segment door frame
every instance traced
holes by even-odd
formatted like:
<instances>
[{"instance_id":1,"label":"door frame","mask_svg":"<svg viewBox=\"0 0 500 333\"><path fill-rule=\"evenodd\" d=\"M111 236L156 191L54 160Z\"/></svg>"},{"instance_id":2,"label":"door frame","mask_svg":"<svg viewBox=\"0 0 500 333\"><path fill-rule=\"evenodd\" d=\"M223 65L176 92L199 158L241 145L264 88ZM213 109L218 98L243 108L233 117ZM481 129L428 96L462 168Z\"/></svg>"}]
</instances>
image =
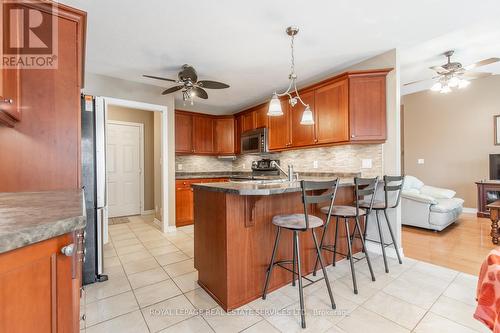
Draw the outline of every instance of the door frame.
<instances>
[{"instance_id":1,"label":"door frame","mask_svg":"<svg viewBox=\"0 0 500 333\"><path fill-rule=\"evenodd\" d=\"M162 221L155 221L160 227L163 232L172 232L176 230L175 227L169 226L168 219L170 209L175 209L175 207L170 207L169 202L169 198L171 191L169 187L168 170L169 162L168 142L169 138L168 133L168 107L163 105L153 104L116 98L101 96L96 96L96 104L97 110L103 112L104 116L104 123L108 122L107 111L109 105L119 106L149 111L161 112L161 150L160 162L161 166L162 206ZM105 238L105 243L107 242L108 224L106 220L103 232Z\"/></svg>"},{"instance_id":2,"label":"door frame","mask_svg":"<svg viewBox=\"0 0 500 333\"><path fill-rule=\"evenodd\" d=\"M139 153L140 165L140 194L139 192L140 200L140 212L143 216L146 212L144 209L144 184L145 180L144 163L144 143L145 145L144 136L144 123L139 123L122 121L112 120L107 120L107 124L111 124L120 125L126 126L139 127L140 133ZM108 134L106 130L105 134L106 138L106 142L108 142L107 137ZM149 110L144 112L150 112Z\"/></svg>"}]
</instances>

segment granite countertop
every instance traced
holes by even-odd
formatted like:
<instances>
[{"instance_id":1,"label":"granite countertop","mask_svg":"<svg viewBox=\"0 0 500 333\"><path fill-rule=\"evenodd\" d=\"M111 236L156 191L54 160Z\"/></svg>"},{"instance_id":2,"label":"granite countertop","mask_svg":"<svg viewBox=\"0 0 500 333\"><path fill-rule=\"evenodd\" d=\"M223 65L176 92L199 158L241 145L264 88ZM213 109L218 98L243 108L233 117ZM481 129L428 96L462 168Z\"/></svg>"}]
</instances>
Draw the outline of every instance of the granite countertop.
<instances>
[{"instance_id":1,"label":"granite countertop","mask_svg":"<svg viewBox=\"0 0 500 333\"><path fill-rule=\"evenodd\" d=\"M216 183L192 184L193 189L198 189L218 192L222 192L241 195L274 195L301 191L300 181L286 181L266 183L259 183L255 181L242 182L238 181L230 181L232 182ZM332 177L306 176L301 176L300 179L303 180L319 181L332 180ZM340 182L339 186L354 186L353 178L340 178Z\"/></svg>"},{"instance_id":2,"label":"granite countertop","mask_svg":"<svg viewBox=\"0 0 500 333\"><path fill-rule=\"evenodd\" d=\"M0 193L0 253L2 253L55 237L86 227L86 220L84 200L82 190L69 190L67 191L29 192L7 193Z\"/></svg>"}]
</instances>

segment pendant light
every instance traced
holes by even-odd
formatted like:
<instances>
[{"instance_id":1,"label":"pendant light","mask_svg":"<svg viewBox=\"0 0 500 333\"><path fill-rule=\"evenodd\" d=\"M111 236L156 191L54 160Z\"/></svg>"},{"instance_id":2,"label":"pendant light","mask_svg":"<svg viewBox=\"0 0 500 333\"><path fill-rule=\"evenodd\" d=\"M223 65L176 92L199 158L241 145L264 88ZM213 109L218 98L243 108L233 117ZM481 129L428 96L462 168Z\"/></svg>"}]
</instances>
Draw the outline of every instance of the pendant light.
<instances>
[{"instance_id":1,"label":"pendant light","mask_svg":"<svg viewBox=\"0 0 500 333\"><path fill-rule=\"evenodd\" d=\"M286 32L291 39L291 65L289 77L290 82L288 88L285 92L281 93L274 92L270 102L268 111L267 116L282 116L283 114L279 97L288 96L289 100L289 104L293 107L299 102L305 107L304 112L303 112L300 124L303 125L314 125L314 118L310 106L304 102L301 98L297 89L296 84L297 76L295 72L294 45L294 41L295 35L297 35L300 30L296 27L287 27ZM292 92L294 95L292 98Z\"/></svg>"}]
</instances>

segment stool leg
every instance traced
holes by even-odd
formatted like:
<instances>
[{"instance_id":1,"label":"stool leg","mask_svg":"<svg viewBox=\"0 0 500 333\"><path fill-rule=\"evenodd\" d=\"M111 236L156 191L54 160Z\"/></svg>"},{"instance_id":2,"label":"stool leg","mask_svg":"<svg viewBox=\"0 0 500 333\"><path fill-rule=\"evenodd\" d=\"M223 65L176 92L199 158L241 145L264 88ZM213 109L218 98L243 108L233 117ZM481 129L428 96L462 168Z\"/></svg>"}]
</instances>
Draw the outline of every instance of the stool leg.
<instances>
[{"instance_id":1,"label":"stool leg","mask_svg":"<svg viewBox=\"0 0 500 333\"><path fill-rule=\"evenodd\" d=\"M394 234L388 218L387 212L385 209L384 212L386 219L387 224L392 240L396 253L398 258L399 264L402 264L402 260L400 255L399 250Z\"/></svg>"},{"instance_id":2,"label":"stool leg","mask_svg":"<svg viewBox=\"0 0 500 333\"><path fill-rule=\"evenodd\" d=\"M321 251L323 248L324 240L325 236L327 233L329 222L331 220L327 220L329 221L324 225L323 229L323 233L321 238L319 247ZM316 276L317 267L319 258L319 256L317 256L313 270L313 276Z\"/></svg>"},{"instance_id":3,"label":"stool leg","mask_svg":"<svg viewBox=\"0 0 500 333\"><path fill-rule=\"evenodd\" d=\"M336 309L336 305L334 301L333 295L329 281L326 269L325 269L322 256L320 247L318 245L317 239L314 230L315 229L311 229L313 238L315 245L320 264L323 272L324 277L328 291L332 306L332 309Z\"/></svg>"},{"instance_id":4,"label":"stool leg","mask_svg":"<svg viewBox=\"0 0 500 333\"><path fill-rule=\"evenodd\" d=\"M369 215L366 215L365 220L365 227L363 231L363 235L364 239L366 239L367 229L368 223L368 219ZM364 249L363 252L364 254Z\"/></svg>"},{"instance_id":5,"label":"stool leg","mask_svg":"<svg viewBox=\"0 0 500 333\"><path fill-rule=\"evenodd\" d=\"M372 280L373 281L375 281L375 278L371 263L368 252L366 249L366 247L365 240L361 231L359 220L359 219L358 215L355 219L356 221L356 225L359 232L362 244L362 246L365 251L365 255L370 272ZM354 232L355 234L355 229Z\"/></svg>"},{"instance_id":6,"label":"stool leg","mask_svg":"<svg viewBox=\"0 0 500 333\"><path fill-rule=\"evenodd\" d=\"M381 228L381 224L379 218L379 210L375 210L376 215L377 225L381 247L383 258L385 270L386 273L389 273L388 265L387 260L385 249L385 242L383 236L383 234Z\"/></svg>"},{"instance_id":7,"label":"stool leg","mask_svg":"<svg viewBox=\"0 0 500 333\"><path fill-rule=\"evenodd\" d=\"M272 254L271 261L267 270L266 275L265 286L263 292L262 299L266 299L267 290L268 288L269 282L274 265L274 262L277 249L280 237L281 229L282 228L278 227L277 230L275 241Z\"/></svg>"},{"instance_id":8,"label":"stool leg","mask_svg":"<svg viewBox=\"0 0 500 333\"><path fill-rule=\"evenodd\" d=\"M296 251L296 255L298 274L299 294L301 313L301 324L302 328L306 328L305 315L304 303L303 290L302 279L301 268L300 255L300 251L299 236L298 231L294 231L295 245Z\"/></svg>"},{"instance_id":9,"label":"stool leg","mask_svg":"<svg viewBox=\"0 0 500 333\"><path fill-rule=\"evenodd\" d=\"M296 277L296 252L295 237L293 237L293 254L292 273L292 286L295 286Z\"/></svg>"},{"instance_id":10,"label":"stool leg","mask_svg":"<svg viewBox=\"0 0 500 333\"><path fill-rule=\"evenodd\" d=\"M338 230L339 218L337 215L336 219L335 234L334 244L333 255L333 261L332 266L336 267L336 262L337 244L337 238Z\"/></svg>"},{"instance_id":11,"label":"stool leg","mask_svg":"<svg viewBox=\"0 0 500 333\"><path fill-rule=\"evenodd\" d=\"M358 294L355 272L354 264L352 256L352 249L350 239L349 230L348 219L344 218L345 229L346 233L346 239L348 247L348 256L350 261L351 271L352 276L354 293Z\"/></svg>"}]
</instances>

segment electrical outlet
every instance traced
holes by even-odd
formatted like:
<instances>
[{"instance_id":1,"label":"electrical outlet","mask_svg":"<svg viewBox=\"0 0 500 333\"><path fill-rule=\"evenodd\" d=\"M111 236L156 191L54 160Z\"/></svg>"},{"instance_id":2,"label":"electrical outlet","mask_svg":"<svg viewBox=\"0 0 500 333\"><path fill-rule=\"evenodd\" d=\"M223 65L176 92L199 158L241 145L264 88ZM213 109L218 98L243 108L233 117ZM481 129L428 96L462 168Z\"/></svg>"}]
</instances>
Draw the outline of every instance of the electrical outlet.
<instances>
[{"instance_id":1,"label":"electrical outlet","mask_svg":"<svg viewBox=\"0 0 500 333\"><path fill-rule=\"evenodd\" d=\"M424 159L418 159L417 162L417 164L423 165L425 163Z\"/></svg>"},{"instance_id":2,"label":"electrical outlet","mask_svg":"<svg viewBox=\"0 0 500 333\"><path fill-rule=\"evenodd\" d=\"M183 164L180 164L179 162L178 166L178 170L183 170Z\"/></svg>"},{"instance_id":3,"label":"electrical outlet","mask_svg":"<svg viewBox=\"0 0 500 333\"><path fill-rule=\"evenodd\" d=\"M372 159L362 159L362 168L365 169L371 169L372 167Z\"/></svg>"},{"instance_id":4,"label":"electrical outlet","mask_svg":"<svg viewBox=\"0 0 500 333\"><path fill-rule=\"evenodd\" d=\"M318 161L314 160L316 161L313 161L313 168L316 169L320 166L318 166Z\"/></svg>"}]
</instances>

